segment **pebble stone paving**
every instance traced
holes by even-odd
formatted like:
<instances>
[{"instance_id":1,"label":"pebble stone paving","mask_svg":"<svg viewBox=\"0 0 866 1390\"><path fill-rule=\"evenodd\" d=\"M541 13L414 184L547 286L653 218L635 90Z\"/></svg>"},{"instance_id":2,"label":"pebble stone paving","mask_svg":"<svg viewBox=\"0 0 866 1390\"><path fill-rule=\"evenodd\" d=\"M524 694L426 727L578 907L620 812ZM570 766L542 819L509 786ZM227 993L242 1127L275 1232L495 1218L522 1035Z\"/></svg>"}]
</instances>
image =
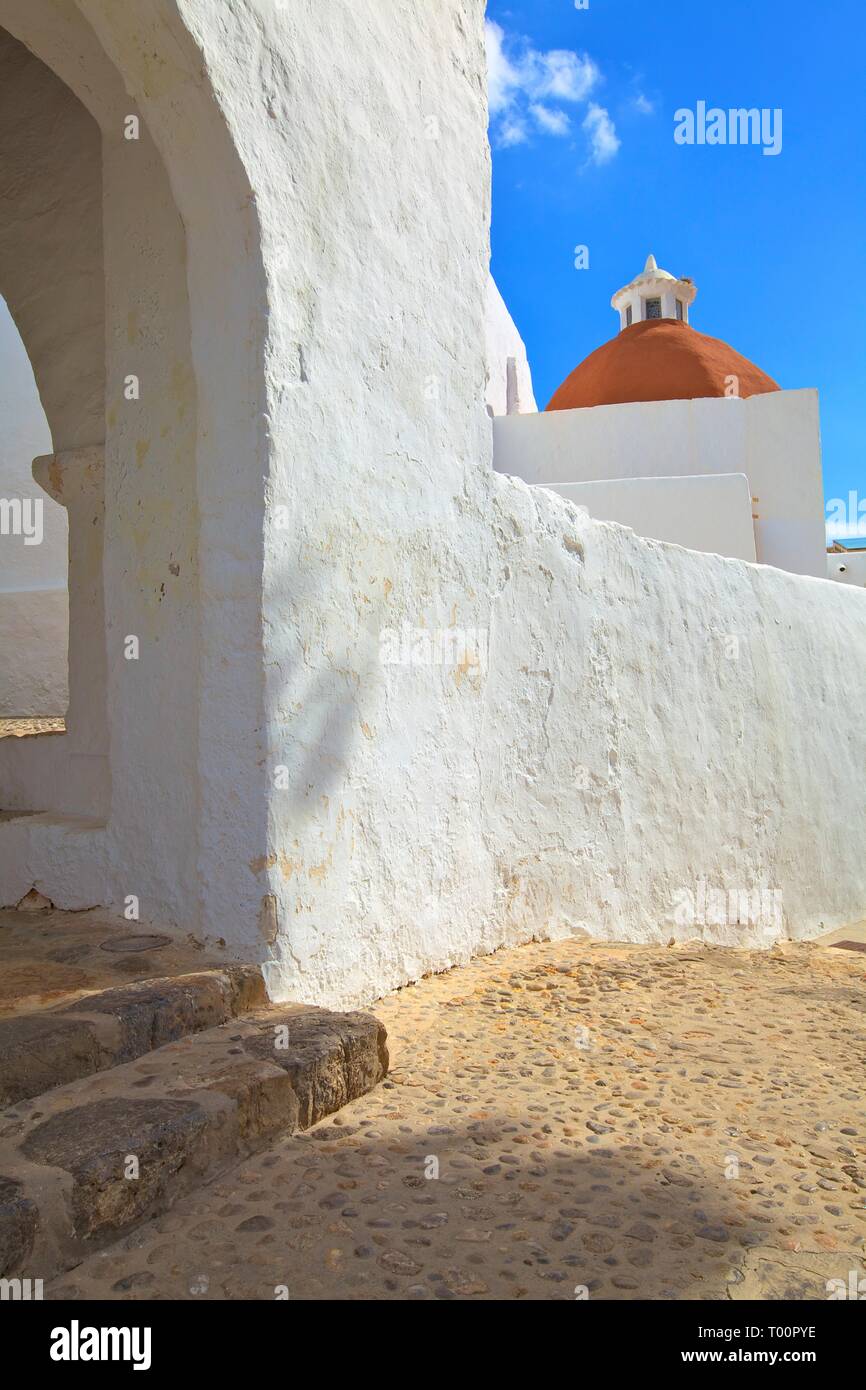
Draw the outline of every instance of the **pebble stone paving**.
<instances>
[{"instance_id":1,"label":"pebble stone paving","mask_svg":"<svg viewBox=\"0 0 866 1390\"><path fill-rule=\"evenodd\" d=\"M137 1299L441 1300L720 1299L737 1296L827 1298L826 1280L862 1268L866 1234L866 955L791 942L766 952L702 946L615 946L572 940L511 948L389 995L373 1008L388 1028L393 1070L385 1083L306 1135L286 1138L176 1204L172 1211L47 1285L46 1297Z\"/></svg>"}]
</instances>

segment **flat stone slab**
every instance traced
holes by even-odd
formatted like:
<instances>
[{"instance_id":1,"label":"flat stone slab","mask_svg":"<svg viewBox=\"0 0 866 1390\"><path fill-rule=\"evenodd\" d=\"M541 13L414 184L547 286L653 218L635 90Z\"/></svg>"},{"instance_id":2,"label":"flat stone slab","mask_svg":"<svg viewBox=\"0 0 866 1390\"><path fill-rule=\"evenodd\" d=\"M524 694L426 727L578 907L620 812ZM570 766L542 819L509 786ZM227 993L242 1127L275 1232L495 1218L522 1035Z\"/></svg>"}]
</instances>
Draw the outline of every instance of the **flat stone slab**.
<instances>
[{"instance_id":1,"label":"flat stone slab","mask_svg":"<svg viewBox=\"0 0 866 1390\"><path fill-rule=\"evenodd\" d=\"M68 1004L96 991L143 981L194 974L236 964L223 949L179 934L168 935L157 926L129 922L101 909L72 912L54 909L27 911L20 908L0 908L0 1017L18 1016Z\"/></svg>"},{"instance_id":2,"label":"flat stone slab","mask_svg":"<svg viewBox=\"0 0 866 1390\"><path fill-rule=\"evenodd\" d=\"M173 977L142 981L103 990L61 1008L0 1019L0 1108L41 1094L57 1086L134 1059L169 1042L222 1023L266 1002L263 980L257 966L236 966Z\"/></svg>"},{"instance_id":3,"label":"flat stone slab","mask_svg":"<svg viewBox=\"0 0 866 1390\"><path fill-rule=\"evenodd\" d=\"M124 1234L141 1222L167 1210L177 1197L284 1133L305 1129L371 1089L388 1073L385 1029L373 1016L361 1013L338 1014L305 1005L266 1008L169 1043L129 1061L18 1103L0 1118L0 1274L44 1279L79 1262L88 1252Z\"/></svg>"}]
</instances>

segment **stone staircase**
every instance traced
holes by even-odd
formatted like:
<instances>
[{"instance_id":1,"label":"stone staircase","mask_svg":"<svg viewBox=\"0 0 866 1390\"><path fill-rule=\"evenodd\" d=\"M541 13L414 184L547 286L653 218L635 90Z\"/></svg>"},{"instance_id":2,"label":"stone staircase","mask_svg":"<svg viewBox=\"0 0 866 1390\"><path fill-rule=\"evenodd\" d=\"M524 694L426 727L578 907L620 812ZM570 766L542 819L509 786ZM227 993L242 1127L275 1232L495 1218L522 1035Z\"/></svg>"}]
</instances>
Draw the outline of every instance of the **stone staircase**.
<instances>
[{"instance_id":1,"label":"stone staircase","mask_svg":"<svg viewBox=\"0 0 866 1390\"><path fill-rule=\"evenodd\" d=\"M339 1013L301 1005L269 1006L258 968L229 966L98 990L68 1005L0 1020L0 1277L48 1278L166 1209L179 1197L280 1136L308 1128L376 1085L388 1071L385 1027L367 1013Z\"/></svg>"}]
</instances>

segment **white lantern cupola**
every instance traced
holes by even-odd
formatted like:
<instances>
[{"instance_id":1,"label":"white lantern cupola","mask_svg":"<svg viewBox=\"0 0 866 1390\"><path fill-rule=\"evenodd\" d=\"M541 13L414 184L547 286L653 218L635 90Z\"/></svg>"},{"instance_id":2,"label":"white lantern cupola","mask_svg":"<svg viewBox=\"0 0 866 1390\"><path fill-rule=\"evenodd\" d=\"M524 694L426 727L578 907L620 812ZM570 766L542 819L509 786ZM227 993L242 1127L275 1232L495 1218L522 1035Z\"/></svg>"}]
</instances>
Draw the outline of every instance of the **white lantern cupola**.
<instances>
[{"instance_id":1,"label":"white lantern cupola","mask_svg":"<svg viewBox=\"0 0 866 1390\"><path fill-rule=\"evenodd\" d=\"M620 315L621 332L635 323L653 319L673 319L688 324L690 307L697 295L697 288L688 277L678 279L665 270L660 270L652 253L648 258L643 272L612 297L611 305Z\"/></svg>"}]
</instances>

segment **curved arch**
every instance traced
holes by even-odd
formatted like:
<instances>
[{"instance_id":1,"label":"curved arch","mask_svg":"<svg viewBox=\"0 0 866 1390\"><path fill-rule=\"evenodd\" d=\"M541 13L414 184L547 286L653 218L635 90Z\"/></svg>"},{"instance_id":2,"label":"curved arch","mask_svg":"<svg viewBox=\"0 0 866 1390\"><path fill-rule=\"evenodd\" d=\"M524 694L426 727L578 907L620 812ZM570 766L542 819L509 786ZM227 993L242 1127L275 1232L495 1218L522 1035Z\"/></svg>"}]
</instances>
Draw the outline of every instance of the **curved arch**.
<instances>
[{"instance_id":1,"label":"curved arch","mask_svg":"<svg viewBox=\"0 0 866 1390\"><path fill-rule=\"evenodd\" d=\"M6 30L0 29L0 256L0 289L28 352L56 451L101 443L104 437L105 349L104 281L102 259L102 191L100 131L92 116L61 80Z\"/></svg>"},{"instance_id":2,"label":"curved arch","mask_svg":"<svg viewBox=\"0 0 866 1390\"><path fill-rule=\"evenodd\" d=\"M265 833L264 771L254 755L262 722L261 595L264 496L267 461L265 350L267 298L254 200L184 4L166 0L134 7L88 0L58 5L52 0L0 0L0 24L83 103L100 129L102 162L105 299L105 546L102 578L105 606L110 807L99 869L105 876L93 901L122 903L133 879L142 882L142 915L187 924L199 920L205 893L230 905L238 893L236 862L259 852ZM61 793L56 767L38 775L4 777L6 804L32 806L38 783L41 809L89 813L88 800ZM225 786L262 811L239 827L233 855L225 854ZM124 660L124 635L140 639L143 660L137 668ZM69 901L69 892L45 885L55 902ZM87 737L78 752L103 752Z\"/></svg>"},{"instance_id":3,"label":"curved arch","mask_svg":"<svg viewBox=\"0 0 866 1390\"><path fill-rule=\"evenodd\" d=\"M37 545L7 538L0 521L0 682L0 719L30 717L56 719L65 716L68 697L67 664L68 616L67 585L67 518L64 509L47 497L36 515L31 460L51 449L51 434L25 344L4 299L0 301L0 511L8 499L18 499Z\"/></svg>"}]
</instances>

